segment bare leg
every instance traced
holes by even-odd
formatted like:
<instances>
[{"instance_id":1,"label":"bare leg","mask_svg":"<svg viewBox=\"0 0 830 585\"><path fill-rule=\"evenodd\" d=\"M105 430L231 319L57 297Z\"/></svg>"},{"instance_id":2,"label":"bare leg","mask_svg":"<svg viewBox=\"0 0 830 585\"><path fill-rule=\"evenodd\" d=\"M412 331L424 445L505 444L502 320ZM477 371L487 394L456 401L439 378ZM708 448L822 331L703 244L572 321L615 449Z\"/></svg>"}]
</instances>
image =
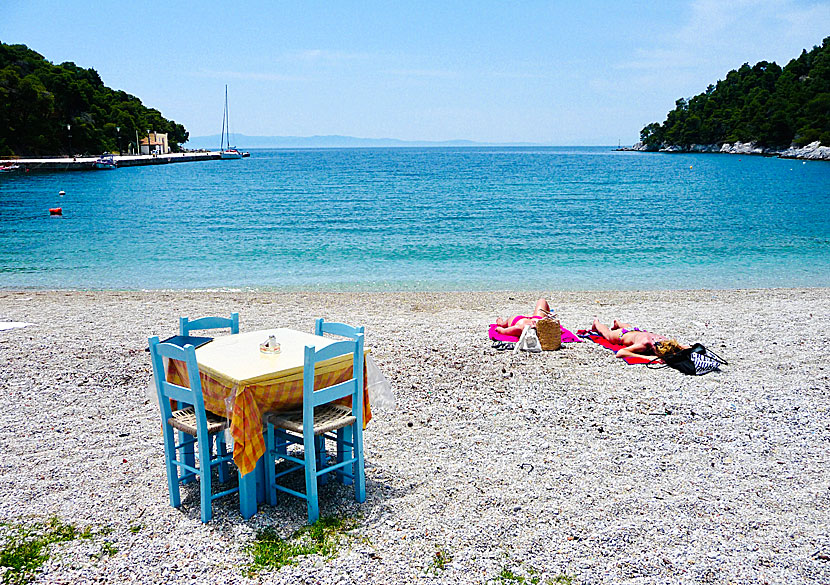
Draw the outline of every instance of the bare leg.
<instances>
[{"instance_id":1,"label":"bare leg","mask_svg":"<svg viewBox=\"0 0 830 585\"><path fill-rule=\"evenodd\" d=\"M548 302L544 298L540 298L537 302L534 311L533 316L543 316L551 312Z\"/></svg>"},{"instance_id":2,"label":"bare leg","mask_svg":"<svg viewBox=\"0 0 830 585\"><path fill-rule=\"evenodd\" d=\"M613 323L612 329L630 328L633 327L630 323L624 323L619 321L615 319Z\"/></svg>"},{"instance_id":3,"label":"bare leg","mask_svg":"<svg viewBox=\"0 0 830 585\"><path fill-rule=\"evenodd\" d=\"M535 327L536 320L527 318L516 321L514 325L507 327L502 327L500 326L496 327L496 332L501 334L519 337L526 326Z\"/></svg>"},{"instance_id":4,"label":"bare leg","mask_svg":"<svg viewBox=\"0 0 830 585\"><path fill-rule=\"evenodd\" d=\"M515 326L505 327L497 327L496 332L500 334L518 337L520 336L523 330L523 327L516 325Z\"/></svg>"},{"instance_id":5,"label":"bare leg","mask_svg":"<svg viewBox=\"0 0 830 585\"><path fill-rule=\"evenodd\" d=\"M508 335L520 335L526 325L536 326L534 320L526 319L522 319L511 325L514 318L507 320L500 318L496 318L497 332ZM551 311L546 299L542 298L538 300L534 309L533 316L545 316Z\"/></svg>"},{"instance_id":6,"label":"bare leg","mask_svg":"<svg viewBox=\"0 0 830 585\"><path fill-rule=\"evenodd\" d=\"M592 326L592 330L596 331L606 339L614 343L620 343L620 337L617 331L613 331L606 326L595 319Z\"/></svg>"}]
</instances>

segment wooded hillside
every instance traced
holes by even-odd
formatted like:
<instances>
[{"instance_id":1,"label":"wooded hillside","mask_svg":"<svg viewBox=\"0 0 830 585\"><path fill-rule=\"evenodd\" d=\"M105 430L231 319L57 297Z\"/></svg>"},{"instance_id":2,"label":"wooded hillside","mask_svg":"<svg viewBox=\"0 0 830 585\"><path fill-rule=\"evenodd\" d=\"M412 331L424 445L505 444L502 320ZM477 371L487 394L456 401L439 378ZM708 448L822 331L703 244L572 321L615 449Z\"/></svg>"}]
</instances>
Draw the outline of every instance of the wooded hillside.
<instances>
[{"instance_id":1,"label":"wooded hillside","mask_svg":"<svg viewBox=\"0 0 830 585\"><path fill-rule=\"evenodd\" d=\"M0 42L0 156L17 155L24 156L70 154L79 153L96 154L119 151L119 133L122 150L127 151L130 144L134 147L137 131L140 138L145 136L148 129L154 132L167 133L171 149L178 150L180 144L187 140L189 134L182 125L166 119L157 110L144 106L139 99L125 92L106 87L94 69L84 69L71 62L54 65L24 45L10 45Z\"/></svg>"},{"instance_id":2,"label":"wooded hillside","mask_svg":"<svg viewBox=\"0 0 830 585\"><path fill-rule=\"evenodd\" d=\"M740 142L755 142L763 147L785 148L793 144L800 146L817 141L830 146L830 37L824 39L822 46L805 51L782 68L774 62L761 61L751 68L748 64L728 73L725 79L709 86L705 92L688 99L681 98L662 124L652 122L641 130L641 140L650 150L672 145L683 147Z\"/></svg>"}]
</instances>

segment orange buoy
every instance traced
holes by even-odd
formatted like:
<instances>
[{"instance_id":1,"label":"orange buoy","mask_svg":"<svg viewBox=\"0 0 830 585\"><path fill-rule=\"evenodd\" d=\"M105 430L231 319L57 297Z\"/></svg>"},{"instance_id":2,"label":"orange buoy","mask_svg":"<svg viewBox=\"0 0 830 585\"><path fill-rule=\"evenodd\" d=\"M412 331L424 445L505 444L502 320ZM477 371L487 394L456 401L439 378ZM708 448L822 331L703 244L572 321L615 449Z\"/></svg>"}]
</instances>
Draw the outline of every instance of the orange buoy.
<instances>
[{"instance_id":1,"label":"orange buoy","mask_svg":"<svg viewBox=\"0 0 830 585\"><path fill-rule=\"evenodd\" d=\"M59 208L51 208L49 209L50 215L62 215L62 208L58 207Z\"/></svg>"}]
</instances>

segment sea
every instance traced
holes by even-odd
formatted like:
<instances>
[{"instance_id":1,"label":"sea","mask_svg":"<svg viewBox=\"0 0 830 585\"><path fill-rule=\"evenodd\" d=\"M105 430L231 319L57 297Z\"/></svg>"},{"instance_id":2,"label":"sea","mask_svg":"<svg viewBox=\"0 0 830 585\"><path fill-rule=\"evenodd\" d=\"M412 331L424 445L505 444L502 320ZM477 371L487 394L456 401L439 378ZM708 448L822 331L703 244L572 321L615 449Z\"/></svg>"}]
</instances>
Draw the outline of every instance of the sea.
<instances>
[{"instance_id":1,"label":"sea","mask_svg":"<svg viewBox=\"0 0 830 585\"><path fill-rule=\"evenodd\" d=\"M371 291L715 289L830 286L830 163L732 155L622 152L610 147L467 147L459 148L252 149L250 158L122 168L113 171L0 173L0 289L173 289ZM49 216L52 207L62 207L62 217Z\"/></svg>"}]
</instances>

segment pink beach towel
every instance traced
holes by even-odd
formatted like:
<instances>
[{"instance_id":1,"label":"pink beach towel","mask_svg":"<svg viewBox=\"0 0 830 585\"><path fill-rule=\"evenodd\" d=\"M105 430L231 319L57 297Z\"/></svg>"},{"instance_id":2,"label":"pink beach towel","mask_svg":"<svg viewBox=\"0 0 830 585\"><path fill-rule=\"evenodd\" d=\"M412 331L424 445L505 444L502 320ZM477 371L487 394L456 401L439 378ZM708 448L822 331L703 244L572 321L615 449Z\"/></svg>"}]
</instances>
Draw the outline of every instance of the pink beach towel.
<instances>
[{"instance_id":1,"label":"pink beach towel","mask_svg":"<svg viewBox=\"0 0 830 585\"><path fill-rule=\"evenodd\" d=\"M519 338L518 336L505 335L496 331L497 324L490 324L488 334L491 340L514 342L518 342ZM562 343L582 342L582 340L571 332L560 325L562 339ZM537 316L526 317L520 315L515 317L510 326L512 326L519 320L524 318L539 319L543 317Z\"/></svg>"}]
</instances>

